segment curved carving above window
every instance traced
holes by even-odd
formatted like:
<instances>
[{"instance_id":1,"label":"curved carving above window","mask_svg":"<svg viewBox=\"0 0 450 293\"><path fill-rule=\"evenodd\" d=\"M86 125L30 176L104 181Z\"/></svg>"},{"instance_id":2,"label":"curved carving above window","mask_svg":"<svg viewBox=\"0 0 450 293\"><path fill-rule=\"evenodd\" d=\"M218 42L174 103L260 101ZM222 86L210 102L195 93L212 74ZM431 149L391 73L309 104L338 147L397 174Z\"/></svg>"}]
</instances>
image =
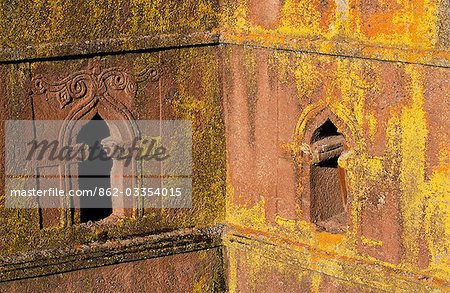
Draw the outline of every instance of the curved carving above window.
<instances>
[{"instance_id":1,"label":"curved carving above window","mask_svg":"<svg viewBox=\"0 0 450 293\"><path fill-rule=\"evenodd\" d=\"M347 113L344 108L337 104L329 105L324 101L320 101L306 108L300 116L295 130L293 142L288 146L295 163L298 172L298 183L297 190L299 197L299 205L302 211L301 215L303 219L315 224L319 230L325 230L332 233L338 233L345 232L351 224L349 219L347 208L351 207L351 194L347 187L347 173L352 170L345 169L338 164L338 159L345 156L350 151L359 150L362 135L359 127L352 116Z\"/></svg>"},{"instance_id":2,"label":"curved carving above window","mask_svg":"<svg viewBox=\"0 0 450 293\"><path fill-rule=\"evenodd\" d=\"M140 135L139 131L132 114L126 102L135 99L140 81L158 82L162 73L159 66L152 65L137 74L133 74L132 70L122 67L115 67L103 68L99 59L93 59L87 69L77 71L61 79L55 81L44 75L37 75L32 78L32 94L37 95L44 95L49 105L57 103L61 109L70 108L58 133L61 145L83 145L77 139L81 127L91 120L105 120L110 136L98 138L106 144L114 143L122 145L127 144ZM132 187L137 186L139 167L133 160L129 165L113 161L109 175L101 175L108 177L110 187L121 187L126 184ZM99 216L98 218L87 216L86 211L71 208L77 206L68 199L61 203L61 215L58 221L47 226L52 227L60 223L64 226L104 218ZM81 187L89 190L89 186L82 186L83 182L79 182L68 175L80 175L82 168L87 162L80 160L76 162L64 163L58 169L61 187L65 189ZM113 198L112 203L115 208L104 214L110 219L143 215L139 199L129 205L134 205L135 209L123 208L124 204L120 201L124 198ZM43 210L41 215L44 220L52 216ZM86 169L91 170L92 166L86 165Z\"/></svg>"},{"instance_id":3,"label":"curved carving above window","mask_svg":"<svg viewBox=\"0 0 450 293\"><path fill-rule=\"evenodd\" d=\"M46 94L49 99L53 98L57 100L61 109L65 107L74 101L82 99L88 101L105 95L114 96L117 91L131 98L135 97L137 90L137 83L149 80L154 82L159 80L161 70L156 66L150 66L135 76L124 68L120 67L113 67L104 69L98 64L96 64L88 69L76 72L58 81L52 81L42 75L35 76L32 80L32 90L33 94Z\"/></svg>"}]
</instances>

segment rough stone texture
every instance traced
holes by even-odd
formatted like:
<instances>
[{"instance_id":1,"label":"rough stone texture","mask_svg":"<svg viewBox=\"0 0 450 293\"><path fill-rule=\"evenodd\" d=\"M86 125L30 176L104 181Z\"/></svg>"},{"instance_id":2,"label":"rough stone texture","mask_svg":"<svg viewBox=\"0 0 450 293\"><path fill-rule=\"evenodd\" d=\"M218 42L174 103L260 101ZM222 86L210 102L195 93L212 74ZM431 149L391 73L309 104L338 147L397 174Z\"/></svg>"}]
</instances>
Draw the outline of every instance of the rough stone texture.
<instances>
[{"instance_id":1,"label":"rough stone texture","mask_svg":"<svg viewBox=\"0 0 450 293\"><path fill-rule=\"evenodd\" d=\"M224 83L224 101L230 187L228 191L227 222L258 239L284 239L293 245L324 252L337 262L335 268L329 267L327 274L338 276L345 269L345 278L351 282L365 284L358 280L358 268L346 265L359 261L368 262L375 261L386 271L392 266L406 274L428 275L431 268L435 268L433 286L448 286L447 243L440 235L445 235L447 216L444 197L448 194L448 132L447 117L450 109L446 95L448 84L445 69L417 65L325 56L232 46L224 50L224 66L231 75ZM347 152L338 162L345 169L349 195L348 232L341 234L330 234L311 223L310 214L314 184L310 184L311 160L305 149L314 131L329 117L346 139ZM256 274L253 279L230 279L230 286L243 286L264 284L265 278ZM302 263L310 270L316 270L317 256L306 256ZM251 270L263 270L263 263L253 261ZM389 289L387 279L378 285L369 284L380 289ZM368 279L376 279L378 272L370 270L366 272ZM247 262L230 256L230 262ZM279 160L285 160L286 164L276 164L278 152ZM277 255L270 249L262 255ZM247 269L238 270L236 275L244 274ZM321 205L330 205L331 201L323 201Z\"/></svg>"},{"instance_id":2,"label":"rough stone texture","mask_svg":"<svg viewBox=\"0 0 450 293\"><path fill-rule=\"evenodd\" d=\"M439 47L444 48L448 48L450 45L450 2L448 1L441 1L440 4L438 14L438 31L439 43Z\"/></svg>"},{"instance_id":3,"label":"rough stone texture","mask_svg":"<svg viewBox=\"0 0 450 293\"><path fill-rule=\"evenodd\" d=\"M30 65L26 63L21 63L17 64L10 64L0 65L0 92L1 96L0 125L0 133L2 138L0 141L0 158L2 162L0 165L0 180L1 178L0 188L4 190L5 178L4 165L5 152L4 148L5 144L4 133L6 120L30 120L33 118L32 113L32 108L30 96ZM0 254L12 252L10 249L10 243L14 243L18 246L25 247L30 245L30 237L26 235L33 235L35 229L34 225L29 225L30 222L36 222L37 211L25 210L17 210L5 209L4 194L2 190L0 197L0 235L2 235L0 242ZM15 232L10 234L11 230Z\"/></svg>"},{"instance_id":4,"label":"rough stone texture","mask_svg":"<svg viewBox=\"0 0 450 293\"><path fill-rule=\"evenodd\" d=\"M225 171L223 122L221 117L220 102L221 90L217 67L218 63L217 54L210 46L205 48L173 50L168 53L159 52L142 54L129 54L111 57L31 63L31 69L24 73L10 65L3 67L10 70L8 74L25 74L25 78L45 76L47 80L55 82L73 73L79 72L97 64L104 69L116 67L135 76L150 68L159 68L161 77L155 81L148 78L136 84L138 88L135 96L126 96L118 94L117 99L131 110L131 115L136 119L159 120L162 112L165 120L176 119L187 119L192 121L194 125L193 142L193 207L189 209L164 210L158 209L148 209L142 219L126 219L119 225L107 225L100 227L84 224L69 228L53 229L39 231L39 221L34 210L19 211L25 215L14 215L14 211L6 210L0 212L9 214L1 218L9 220L2 228L9 231L9 236L2 239L2 249L0 254L15 252L26 252L34 249L49 248L55 245L80 245L97 239L106 233L110 237L127 237L160 230L197 226L205 226L221 224L224 220ZM84 103L83 99L73 101L62 108L56 97L51 98L44 94L33 94L17 92L22 88L27 91L31 87L16 82L8 82L8 86L16 86L20 89L9 91L5 98L25 100L20 102L9 102L6 111L15 111L21 115L31 115L30 97L33 103L33 114L26 119L49 120L64 120L75 109ZM59 211L50 210L48 215L44 214L44 220L48 222L48 227L60 227L62 219ZM85 114L90 117L97 111L107 119L116 120L122 119L102 110L101 104ZM204 68L191 77L187 74L200 68ZM24 116L12 116L7 119L19 119ZM14 109L13 104L17 107L29 107L25 109ZM169 108L173 113L168 113Z\"/></svg>"},{"instance_id":5,"label":"rough stone texture","mask_svg":"<svg viewBox=\"0 0 450 293\"><path fill-rule=\"evenodd\" d=\"M107 266L70 272L43 277L16 281L0 284L0 292L94 292L117 291L128 292L217 292L223 291L224 285L217 276L222 270L222 265L220 253L220 249L211 249L201 251L156 258L111 266Z\"/></svg>"},{"instance_id":6,"label":"rough stone texture","mask_svg":"<svg viewBox=\"0 0 450 293\"><path fill-rule=\"evenodd\" d=\"M315 1L297 0L284 0L264 1L263 5L256 1L236 0L221 0L222 5L221 26L221 38L223 42L234 44L251 44L260 46L299 50L320 53L365 57L384 60L416 62L430 64L448 65L449 56L448 37L448 1L433 0L429 1L422 0L403 2L392 0L385 1L373 0L320 0ZM268 6L272 11L268 13Z\"/></svg>"},{"instance_id":7,"label":"rough stone texture","mask_svg":"<svg viewBox=\"0 0 450 293\"><path fill-rule=\"evenodd\" d=\"M194 189L192 209L146 209L117 223L100 224L67 223L61 213L50 214L46 229L40 229L37 211L0 209L0 252L8 280L58 273L57 267L66 273L40 278L14 281L2 285L8 291L78 289L93 291L106 289L144 291L153 286L165 291L273 292L279 291L326 292L428 292L434 289L445 291L450 288L450 164L449 135L450 97L448 1L308 0L135 1L109 1L4 1L0 8L0 109L2 138L4 121L10 119L64 119L81 101L60 102L33 91L33 80L40 76L56 81L82 70L117 67L137 79L150 67L158 68L158 77L137 82L137 92L131 96L116 92L115 99L125 105L135 119L187 119L193 122L193 175ZM328 118L345 138L344 152L337 162L344 169L347 194L346 231L324 230L313 222L314 190L325 190L327 185L316 188L311 178L315 173L309 153L312 135ZM95 262L77 258L70 268L44 255L56 246L62 248L61 260L71 259L81 249L88 249ZM149 237L163 237L168 230L176 236L160 242L170 247L155 254L159 247L141 244ZM21 273L14 259L43 269ZM226 226L223 234L210 241L208 236L222 224ZM97 111L111 118L102 103L87 116ZM148 281L146 273L154 267L155 277ZM223 257L218 253L221 239L226 251ZM4 155L4 143L0 141L0 160ZM127 242L136 244L130 253ZM226 289L222 281L226 272ZM142 260L149 256L162 258Z\"/></svg>"},{"instance_id":8,"label":"rough stone texture","mask_svg":"<svg viewBox=\"0 0 450 293\"><path fill-rule=\"evenodd\" d=\"M218 6L216 0L186 1L180 1L176 0L164 1L159 0L150 2L141 0L121 1L38 1L16 1L12 0L2 2L0 12L0 59L14 60L41 57L52 57L64 55L73 55L124 50L137 50L146 48L208 43L217 43L216 31L218 26Z\"/></svg>"},{"instance_id":9,"label":"rough stone texture","mask_svg":"<svg viewBox=\"0 0 450 293\"><path fill-rule=\"evenodd\" d=\"M380 292L364 285L358 285L341 280L313 271L305 270L302 268L270 257L266 257L255 251L237 250L233 252L233 260L238 260L235 264L236 274L230 276L230 280L237 280L237 282L229 284L236 287L230 287L230 291L243 292L293 292L298 290L295 288L301 288L301 292ZM255 266L255 263L261 264L262 266Z\"/></svg>"}]
</instances>

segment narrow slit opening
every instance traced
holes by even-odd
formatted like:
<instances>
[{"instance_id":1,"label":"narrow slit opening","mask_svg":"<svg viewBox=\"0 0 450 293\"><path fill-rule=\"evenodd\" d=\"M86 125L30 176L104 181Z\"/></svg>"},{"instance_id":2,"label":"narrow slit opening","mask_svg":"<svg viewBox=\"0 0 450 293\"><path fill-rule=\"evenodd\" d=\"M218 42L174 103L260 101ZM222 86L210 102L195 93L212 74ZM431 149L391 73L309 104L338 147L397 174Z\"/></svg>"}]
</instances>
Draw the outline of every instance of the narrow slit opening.
<instances>
[{"instance_id":1,"label":"narrow slit opening","mask_svg":"<svg viewBox=\"0 0 450 293\"><path fill-rule=\"evenodd\" d=\"M311 142L313 157L312 163L310 171L311 219L318 227L333 233L338 233L346 230L346 205L347 203L345 181L345 173L343 169L339 167L338 160L344 149L345 140L341 133L339 133L337 128L329 118L312 134Z\"/></svg>"},{"instance_id":2,"label":"narrow slit opening","mask_svg":"<svg viewBox=\"0 0 450 293\"><path fill-rule=\"evenodd\" d=\"M110 158L105 161L106 152L101 143L102 139L110 136L109 128L105 121L97 113L92 119L81 128L77 138L77 143L83 143L89 146L89 154L90 158L78 163L78 186L79 190L95 192L98 194L91 196L84 196L80 197L80 222L82 223L99 221L108 217L113 213L111 196L98 196L101 189L105 190L111 187L111 178L112 161Z\"/></svg>"}]
</instances>

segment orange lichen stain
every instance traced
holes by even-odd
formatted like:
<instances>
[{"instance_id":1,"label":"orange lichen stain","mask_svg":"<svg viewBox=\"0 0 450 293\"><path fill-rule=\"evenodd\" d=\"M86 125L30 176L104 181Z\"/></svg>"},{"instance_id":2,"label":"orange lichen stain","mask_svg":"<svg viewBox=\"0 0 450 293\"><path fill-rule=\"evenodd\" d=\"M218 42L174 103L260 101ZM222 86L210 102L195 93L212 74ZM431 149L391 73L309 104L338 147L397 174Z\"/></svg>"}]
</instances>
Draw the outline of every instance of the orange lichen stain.
<instances>
[{"instance_id":1,"label":"orange lichen stain","mask_svg":"<svg viewBox=\"0 0 450 293\"><path fill-rule=\"evenodd\" d=\"M242 0L236 0L236 8L223 7L221 16L222 38L227 41L241 43L253 43L276 47L281 46L296 49L329 53L354 55L356 54L374 58L394 60L403 60L411 62L428 62L432 60L449 60L450 52L436 51L439 1L433 0L399 1L394 0L372 1L353 0L349 1L318 1L286 0L281 10L280 24L277 28L266 29L250 21L248 15L248 1Z\"/></svg>"},{"instance_id":2,"label":"orange lichen stain","mask_svg":"<svg viewBox=\"0 0 450 293\"><path fill-rule=\"evenodd\" d=\"M238 264L238 259L236 255L237 253L236 254L237 249L233 247L230 242L230 245L227 245L227 251L226 249L228 260L228 264L227 268L228 272L228 288L229 292L233 292L231 293L237 292L237 286L238 282L237 278L238 270L237 268Z\"/></svg>"},{"instance_id":3,"label":"orange lichen stain","mask_svg":"<svg viewBox=\"0 0 450 293\"><path fill-rule=\"evenodd\" d=\"M375 280L371 285L382 290L392 290L391 278L393 274L404 290L418 283L417 291L428 291L423 288L448 286L450 275L450 153L448 140L443 132L439 149L439 162L428 179L425 178L426 156L428 137L428 121L424 106L426 88L424 82L424 66L402 64L408 79L406 90L410 98L399 101L391 101L381 121L373 108L374 99L386 98L381 91L381 83L376 62L351 58L339 58L336 62L336 72L324 74L318 71L318 61L325 65L323 56L277 51L269 61L271 66L277 70L280 84L295 84L299 101L303 102L312 95L315 87L337 87L341 94L332 96L334 90L325 88L326 96L305 104L298 120L292 141L282 145L288 152L299 153L307 125L305 121L311 114L327 108L347 125L356 143L339 160L339 165L346 170L349 190L352 196L350 212L352 226L345 235L337 235L316 231L313 224L297 219L285 219L276 215L274 223L268 223L265 214L265 202L263 198L254 206L246 207L233 203L232 197L226 197L230 202L227 207L227 221L233 222L232 229L240 231L250 238L263 238L274 246L263 250L262 254L279 253L270 250L279 245L286 245L298 254L304 266L314 270L326 270L332 276L348 276L363 283L365 277ZM385 240L368 238L361 234L362 211L367 207L367 188L377 184L388 184L394 186L396 194L400 200L399 228L403 252L400 265L386 262L360 252L358 246L362 245L372 248L383 248ZM386 134L383 156L374 156L369 153L367 145L374 142L376 131ZM422 251L430 254L431 260L429 267L420 270L418 260ZM381 270L369 269L370 273L360 268L361 264L375 264L390 272L388 277ZM354 271L344 273L337 263L342 264L355 262ZM327 75L335 77L332 82L323 82ZM423 251L419 244L424 238L426 247ZM302 195L301 185L297 197ZM428 275L431 281L423 281ZM238 229L245 226L245 230Z\"/></svg>"},{"instance_id":4,"label":"orange lichen stain","mask_svg":"<svg viewBox=\"0 0 450 293\"><path fill-rule=\"evenodd\" d=\"M224 223L225 219L225 203L221 199L226 190L226 183L224 133L218 100L220 86L218 85L217 57L212 50L205 48L201 50L191 48L178 51L176 67L176 78L177 94L171 103L176 118L192 121L193 125L193 173L201 183L193 186L193 193L199 198L196 202L198 210L195 221L201 225ZM198 88L192 86L193 78L191 71L194 66L200 69L201 75L197 76L199 84ZM194 219L190 213L183 213L178 222L186 221L187 224ZM201 98L197 95L200 89Z\"/></svg>"},{"instance_id":5,"label":"orange lichen stain","mask_svg":"<svg viewBox=\"0 0 450 293\"><path fill-rule=\"evenodd\" d=\"M327 249L325 248L331 247L335 248L337 245L342 244L342 242L345 236L344 234L333 234L326 232L321 232L317 234L317 242L319 247L322 248Z\"/></svg>"},{"instance_id":6,"label":"orange lichen stain","mask_svg":"<svg viewBox=\"0 0 450 293\"><path fill-rule=\"evenodd\" d=\"M275 222L281 227L282 227L287 230L292 232L298 229L297 222L298 221L283 218L277 215L275 218Z\"/></svg>"},{"instance_id":7,"label":"orange lichen stain","mask_svg":"<svg viewBox=\"0 0 450 293\"><path fill-rule=\"evenodd\" d=\"M402 158L400 170L400 187L402 191L401 202L401 207L403 223L403 233L402 238L405 254L404 263L411 265L417 261L419 251L418 242L420 235L420 230L425 202L424 194L421 191L424 182L426 141L428 133L427 126L426 115L423 108L424 98L423 77L419 67L411 65L405 67L411 78L411 84L410 89L412 102L411 106L403 108L401 119L402 137L401 156Z\"/></svg>"},{"instance_id":8,"label":"orange lichen stain","mask_svg":"<svg viewBox=\"0 0 450 293\"><path fill-rule=\"evenodd\" d=\"M238 282L242 282L241 276L245 274L246 285L255 286L266 281L267 277L273 276L274 271L268 272L269 269L275 269L285 276L293 272L300 273L303 268L321 273L341 279L345 278L350 285L362 284L383 290L404 289L424 290L424 285L412 283L412 279L420 277L413 276L409 278L399 274L395 284L391 283L393 273L398 272L394 265L381 263L374 258L357 256L347 257L340 253L329 252L307 245L295 244L289 239L280 238L270 233L259 233L250 229L242 229L233 226L231 231L224 236L224 243L229 253L230 268L233 272L233 276L230 280L230 287L236 289ZM433 286L437 285L440 280L433 280ZM239 257L235 254L239 250Z\"/></svg>"},{"instance_id":9,"label":"orange lichen stain","mask_svg":"<svg viewBox=\"0 0 450 293\"><path fill-rule=\"evenodd\" d=\"M222 26L224 32L233 32L230 37L235 33L247 35L241 41L252 39L251 35L253 35L253 39L263 40L271 36L275 37L283 36L283 40L287 36L305 36L309 37L325 35L328 33L334 13L335 6L333 4L325 6L318 1L294 0L290 0L284 1L284 5L281 9L281 19L279 27L275 29L267 29L257 24L252 23L249 19L248 14L248 2L243 0L238 0L234 8L224 7L221 18ZM266 40L264 42L269 43L274 40ZM321 32L325 29L325 33Z\"/></svg>"},{"instance_id":10,"label":"orange lichen stain","mask_svg":"<svg viewBox=\"0 0 450 293\"><path fill-rule=\"evenodd\" d=\"M263 198L257 204L252 207L242 207L236 204L227 196L227 208L226 219L227 223L231 224L235 224L244 227L250 227L253 229L258 229L262 231L267 231L265 211L265 202Z\"/></svg>"},{"instance_id":11,"label":"orange lichen stain","mask_svg":"<svg viewBox=\"0 0 450 293\"><path fill-rule=\"evenodd\" d=\"M360 8L366 8L368 11L361 16L365 19L360 23L364 34L370 38L376 37L381 33L387 35L403 34L407 28L406 27L405 16L409 16L409 12L404 5L400 4L396 1L388 0L381 4L375 4L379 1L367 1L368 5L379 6L374 8L364 7L364 2L360 2Z\"/></svg>"},{"instance_id":12,"label":"orange lichen stain","mask_svg":"<svg viewBox=\"0 0 450 293\"><path fill-rule=\"evenodd\" d=\"M199 280L194 284L193 291L194 293L198 293L208 291L209 287L208 289L208 281L206 277L205 276L201 276Z\"/></svg>"},{"instance_id":13,"label":"orange lichen stain","mask_svg":"<svg viewBox=\"0 0 450 293\"><path fill-rule=\"evenodd\" d=\"M372 113L368 113L367 117L367 121L369 130L369 136L371 140L372 144L374 142L376 131L377 133L377 123L378 123L376 118L374 114Z\"/></svg>"},{"instance_id":14,"label":"orange lichen stain","mask_svg":"<svg viewBox=\"0 0 450 293\"><path fill-rule=\"evenodd\" d=\"M315 293L319 293L320 291L320 286L322 279L320 274L313 274L311 280L311 292Z\"/></svg>"},{"instance_id":15,"label":"orange lichen stain","mask_svg":"<svg viewBox=\"0 0 450 293\"><path fill-rule=\"evenodd\" d=\"M242 284L242 279L246 279L245 287L252 291L256 291L264 282L269 286L273 286L273 275L278 275L283 278L285 277L300 284L304 278L310 274L310 271L306 270L299 266L293 266L292 263L287 263L275 255L279 254L285 257L285 252L281 249L276 249L266 254L264 244L249 240L252 245L246 249L232 237L225 238L229 260L229 292L238 292L238 283Z\"/></svg>"},{"instance_id":16,"label":"orange lichen stain","mask_svg":"<svg viewBox=\"0 0 450 293\"><path fill-rule=\"evenodd\" d=\"M310 59L310 56L300 55L295 60L295 66L293 69L293 75L295 79L297 88L298 98L304 100L308 100L313 94L316 89L317 91L317 86L320 82L322 75L321 71L318 67L318 64Z\"/></svg>"},{"instance_id":17,"label":"orange lichen stain","mask_svg":"<svg viewBox=\"0 0 450 293\"><path fill-rule=\"evenodd\" d=\"M375 240L367 238L363 236L361 236L361 241L363 245L374 247L378 246L382 246L383 245L382 241L378 240Z\"/></svg>"},{"instance_id":18,"label":"orange lichen stain","mask_svg":"<svg viewBox=\"0 0 450 293\"><path fill-rule=\"evenodd\" d=\"M370 117L365 105L365 100L367 97L368 93L377 93L379 90L379 85L380 83L375 72L375 67L372 62L369 62L365 60L353 59L343 59L337 61L337 67L336 82L339 87L342 94L342 100L348 108L353 109L352 116L356 117L357 122L361 126L365 124Z\"/></svg>"},{"instance_id":19,"label":"orange lichen stain","mask_svg":"<svg viewBox=\"0 0 450 293\"><path fill-rule=\"evenodd\" d=\"M428 202L425 212L425 217L424 221L426 234L426 238L432 258L431 263L428 270L435 275L446 279L450 279L450 190L450 156L449 145L441 146L439 153L439 165L433 171L432 175L423 188Z\"/></svg>"},{"instance_id":20,"label":"orange lichen stain","mask_svg":"<svg viewBox=\"0 0 450 293\"><path fill-rule=\"evenodd\" d=\"M219 21L218 12L219 8L216 1L207 0L191 1L163 1L159 0L151 1L134 0L128 1L119 0L113 1L72 1L50 0L26 0L10 4L7 9L0 9L0 29L2 33L0 40L2 47L19 48L26 48L32 52L33 57L50 56L57 57L61 45L68 46L74 43L87 43L100 40L100 44L106 44L111 39L121 38L121 48L130 49L136 49L136 38L161 33L165 34L172 33L203 32L217 27Z\"/></svg>"},{"instance_id":21,"label":"orange lichen stain","mask_svg":"<svg viewBox=\"0 0 450 293\"><path fill-rule=\"evenodd\" d=\"M258 229L262 231L267 231L265 209L265 203L264 198L252 207L244 207L239 205L234 202L235 198L235 192L233 186L229 183L231 180L230 168L227 165L227 181L228 183L226 187L226 211L225 219L228 224L235 225L242 227L248 227L254 229Z\"/></svg>"},{"instance_id":22,"label":"orange lichen stain","mask_svg":"<svg viewBox=\"0 0 450 293\"><path fill-rule=\"evenodd\" d=\"M284 5L282 9L282 13L281 24L278 30L279 32L289 34L296 34L304 36L311 36L319 34L321 30L320 26L321 24L320 14L318 10L315 1L301 0L285 0Z\"/></svg>"},{"instance_id":23,"label":"orange lichen stain","mask_svg":"<svg viewBox=\"0 0 450 293\"><path fill-rule=\"evenodd\" d=\"M436 30L437 2L425 0L409 1L397 1L393 0L375 1L365 1L357 0L350 11L350 20L352 24L353 32L359 40L365 43L371 43L386 46L397 46L424 49L433 49L436 41Z\"/></svg>"}]
</instances>

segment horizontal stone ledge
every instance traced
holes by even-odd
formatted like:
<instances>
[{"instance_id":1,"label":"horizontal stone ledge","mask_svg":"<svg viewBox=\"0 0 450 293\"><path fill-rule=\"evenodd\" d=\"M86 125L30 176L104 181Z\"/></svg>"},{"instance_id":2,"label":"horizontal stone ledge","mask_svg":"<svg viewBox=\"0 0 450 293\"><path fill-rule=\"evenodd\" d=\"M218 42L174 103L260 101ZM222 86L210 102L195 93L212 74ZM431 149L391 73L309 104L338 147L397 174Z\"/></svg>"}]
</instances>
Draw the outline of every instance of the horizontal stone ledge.
<instances>
[{"instance_id":1,"label":"horizontal stone ledge","mask_svg":"<svg viewBox=\"0 0 450 293\"><path fill-rule=\"evenodd\" d=\"M355 41L352 42L343 40L310 39L305 37L300 37L281 35L271 35L243 34L222 32L220 39L220 44L240 46L245 46L275 50L290 51L309 54L326 55L333 57L346 58L364 59L382 62L387 62L413 64L435 67L450 68L450 49L425 49L411 48L391 47Z\"/></svg>"},{"instance_id":2,"label":"horizontal stone ledge","mask_svg":"<svg viewBox=\"0 0 450 293\"><path fill-rule=\"evenodd\" d=\"M391 292L398 290L411 291L431 291L434 289L443 289L448 290L450 285L447 281L430 275L425 275L418 272L410 271L400 267L396 268L391 265L371 260L365 260L358 257L341 255L302 243L280 238L276 236L252 234L247 230L242 232L238 226L224 234L223 245L229 249L235 249L253 254L258 254L267 259L277 262L281 262L289 267L322 273L337 279L373 288Z\"/></svg>"},{"instance_id":3,"label":"horizontal stone ledge","mask_svg":"<svg viewBox=\"0 0 450 293\"><path fill-rule=\"evenodd\" d=\"M9 255L0 257L0 282L36 277L78 270L147 259L220 247L222 243L221 238L223 226L212 226L214 227L196 228L186 228L158 234L139 237L134 237L129 239L111 240L101 243L95 243L84 245L77 247L43 250L20 254Z\"/></svg>"},{"instance_id":4,"label":"horizontal stone ledge","mask_svg":"<svg viewBox=\"0 0 450 293\"><path fill-rule=\"evenodd\" d=\"M170 48L195 46L206 45L219 45L219 34L214 32L195 32L187 34L160 34L119 38L89 40L77 42L69 42L51 43L32 45L21 47L13 47L9 48L5 47L0 48L0 62L17 62L41 59L60 58L76 56L120 53L146 50Z\"/></svg>"}]
</instances>

